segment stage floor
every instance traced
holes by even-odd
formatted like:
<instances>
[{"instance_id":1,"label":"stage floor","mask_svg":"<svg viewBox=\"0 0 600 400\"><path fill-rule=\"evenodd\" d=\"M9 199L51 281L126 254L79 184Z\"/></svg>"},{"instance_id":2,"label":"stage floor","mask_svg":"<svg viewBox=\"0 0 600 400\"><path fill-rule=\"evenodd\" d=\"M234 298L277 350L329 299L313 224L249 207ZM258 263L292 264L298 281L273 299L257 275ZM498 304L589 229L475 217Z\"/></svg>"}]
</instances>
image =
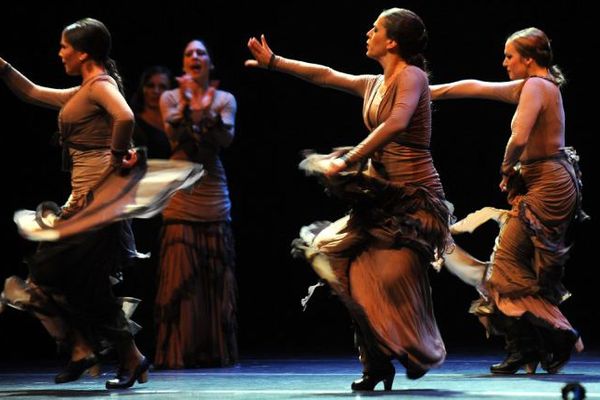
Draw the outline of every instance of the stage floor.
<instances>
[{"instance_id":1,"label":"stage floor","mask_svg":"<svg viewBox=\"0 0 600 400\"><path fill-rule=\"evenodd\" d=\"M551 375L542 372L534 375L519 374L510 376L498 376L489 374L489 365L502 358L502 354L478 355L450 355L442 367L432 370L421 379L414 381L408 380L404 375L404 369L396 363L397 372L392 392L383 392L381 382L374 393L353 393L350 389L350 383L360 376L361 366L355 357L244 358L238 366L222 369L203 369L172 371L151 371L149 383L141 385L136 384L132 389L119 391L104 390L104 381L113 375L108 367L99 378L85 377L74 383L59 385L53 384L53 376L60 369L53 363L33 363L16 365L0 364L0 398L18 399L77 398L96 399L122 397L132 399L280 399L331 399L377 397L411 399L443 398L458 399L561 399L561 390L567 383L576 382L585 387L587 399L600 399L600 354L587 354L575 356L561 374Z\"/></svg>"}]
</instances>

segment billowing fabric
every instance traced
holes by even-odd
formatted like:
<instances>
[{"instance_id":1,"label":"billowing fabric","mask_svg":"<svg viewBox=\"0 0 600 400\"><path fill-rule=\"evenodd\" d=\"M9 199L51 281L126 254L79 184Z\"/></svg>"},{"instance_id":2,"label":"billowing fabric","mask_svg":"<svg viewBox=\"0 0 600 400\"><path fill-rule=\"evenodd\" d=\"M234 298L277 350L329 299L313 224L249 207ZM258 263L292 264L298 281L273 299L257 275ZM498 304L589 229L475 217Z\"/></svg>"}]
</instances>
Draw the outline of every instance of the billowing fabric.
<instances>
[{"instance_id":1,"label":"billowing fabric","mask_svg":"<svg viewBox=\"0 0 600 400\"><path fill-rule=\"evenodd\" d=\"M50 202L42 203L36 211L21 210L15 213L14 218L20 233L28 239L41 242L36 253L28 258L30 288L41 301L33 301L39 306L35 314L51 312L64 323L64 329L48 330L57 341L67 340L73 331L81 333L99 352L102 341L112 345L129 342L135 327L127 318L122 308L122 302L113 295L111 287L115 276L130 258L138 256L128 219L134 217L149 217L161 211L176 190L192 184L202 176L201 166L187 162L167 161L146 163L145 153L139 152L139 162L131 169L119 169L121 155L126 154L130 146L134 121L133 114L122 95L115 80L105 73L89 77L79 86L67 89L53 89L34 84L16 70L9 67L1 77L15 94L26 101L60 110L58 118L64 165L71 173L71 193L68 200L61 208Z\"/></svg>"},{"instance_id":2,"label":"billowing fabric","mask_svg":"<svg viewBox=\"0 0 600 400\"><path fill-rule=\"evenodd\" d=\"M177 190L193 186L203 175L202 165L180 160L150 160L146 162L142 153L139 154L139 163L130 170L122 170L111 167L95 182L95 186L77 203L78 212L74 215L69 215L74 206L69 200L63 210L69 210L68 218L61 217L51 226L40 225L40 220L34 211L22 210L15 212L14 219L21 234L28 239L38 241L55 241L93 229L105 226L115 221L132 218L150 218L163 210L170 198Z\"/></svg>"},{"instance_id":3,"label":"billowing fabric","mask_svg":"<svg viewBox=\"0 0 600 400\"><path fill-rule=\"evenodd\" d=\"M493 333L497 330L504 335L502 330L495 326L490 315L497 309L505 316L517 318L524 317L535 325L553 333L563 331L576 332L557 306L571 295L561 282L570 247L567 241L568 231L573 221L588 218L581 208L581 183L577 156L573 149L565 148L555 155L521 163L518 174L512 177L509 183L509 201L512 205L511 210L499 210L488 207L471 214L453 226L453 233L470 232L488 220L493 219L499 223L500 231L482 285L477 286L484 298L475 302L471 311L479 316L483 324ZM574 345L579 352L584 348L580 338Z\"/></svg>"},{"instance_id":4,"label":"billowing fabric","mask_svg":"<svg viewBox=\"0 0 600 400\"><path fill-rule=\"evenodd\" d=\"M407 185L397 184L361 172L345 174L328 180L321 176L321 182L326 185L328 191L353 205L350 214L326 227L317 234L312 243L314 248L328 257L335 280L328 283L341 296L348 295L361 309L374 336L380 351L401 361L407 368L427 370L440 365L444 361L446 351L434 317L428 274L429 266L447 246L450 213L446 203L436 192L420 185Z\"/></svg>"},{"instance_id":5,"label":"billowing fabric","mask_svg":"<svg viewBox=\"0 0 600 400\"><path fill-rule=\"evenodd\" d=\"M564 267L569 255L570 246L567 242L568 230L573 220L587 218L581 209L581 184L577 162L577 157L573 150L568 148L555 155L541 159L521 162L520 173L514 177L510 183L509 199L512 205L510 216L502 226L486 277L485 291L497 309L507 316L516 317L525 316L537 325L553 331L575 331L557 306L571 295L561 282L564 272ZM576 349L580 351L584 348L580 338L576 344Z\"/></svg>"},{"instance_id":6,"label":"billowing fabric","mask_svg":"<svg viewBox=\"0 0 600 400\"><path fill-rule=\"evenodd\" d=\"M380 89L384 83L383 76L369 75L354 79L339 78L341 87L358 92L363 98L363 117L370 134L344 156L358 170L344 173L329 179L312 169L310 160L303 161L301 168L318 175L328 191L346 201L352 208L348 216L335 222L316 236L311 245L329 259L334 279L329 283L348 308L362 338L361 360L365 370L376 369L383 359L378 353L398 359L410 371L426 371L441 364L445 360L446 351L435 320L427 274L432 263L446 250L449 233L450 211L444 199L444 192L429 150L431 135L431 111L427 73L409 64L391 82L384 93Z\"/></svg>"},{"instance_id":7,"label":"billowing fabric","mask_svg":"<svg viewBox=\"0 0 600 400\"><path fill-rule=\"evenodd\" d=\"M58 306L59 314L68 324L84 334L97 349L101 351L103 341L112 342L130 337L139 327L121 312L122 300L114 296L111 289L111 281L132 258L138 256L128 217L150 217L160 212L174 191L181 187L191 184L202 176L202 167L188 162L151 160L146 165L143 152L139 152L139 163L130 170L122 171L111 167L84 198L86 202L80 202L78 212L65 219L58 208L53 208L49 202L44 203L35 211L22 210L14 214L20 233L28 239L42 241L35 254L27 258L31 282L40 287ZM68 202L64 209L72 209Z\"/></svg>"},{"instance_id":8,"label":"billowing fabric","mask_svg":"<svg viewBox=\"0 0 600 400\"><path fill-rule=\"evenodd\" d=\"M522 164L519 175L514 178L510 195L512 206L510 219L503 225L488 274L487 286L501 297L514 298L530 295L540 295L556 305L569 296L561 281L568 256L569 246L566 242L567 231L577 212L579 201L578 179L573 166L565 157L560 156Z\"/></svg>"}]
</instances>

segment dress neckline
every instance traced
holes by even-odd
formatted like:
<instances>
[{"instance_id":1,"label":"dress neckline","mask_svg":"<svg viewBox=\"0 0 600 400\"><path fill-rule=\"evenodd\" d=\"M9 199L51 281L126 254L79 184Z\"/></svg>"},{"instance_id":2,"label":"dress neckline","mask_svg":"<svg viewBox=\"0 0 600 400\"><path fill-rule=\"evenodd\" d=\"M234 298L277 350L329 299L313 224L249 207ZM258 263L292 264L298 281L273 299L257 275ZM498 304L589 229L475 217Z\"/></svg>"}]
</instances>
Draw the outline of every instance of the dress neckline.
<instances>
[{"instance_id":1,"label":"dress neckline","mask_svg":"<svg viewBox=\"0 0 600 400\"><path fill-rule=\"evenodd\" d=\"M383 73L381 76L381 82L378 87L376 95L377 95L381 98L385 97L385 95L388 91L391 86L393 86L394 82L399 75L407 68L408 68L409 64L404 65L401 69L400 69L393 72L389 79L388 85L387 86L385 80L385 76Z\"/></svg>"}]
</instances>

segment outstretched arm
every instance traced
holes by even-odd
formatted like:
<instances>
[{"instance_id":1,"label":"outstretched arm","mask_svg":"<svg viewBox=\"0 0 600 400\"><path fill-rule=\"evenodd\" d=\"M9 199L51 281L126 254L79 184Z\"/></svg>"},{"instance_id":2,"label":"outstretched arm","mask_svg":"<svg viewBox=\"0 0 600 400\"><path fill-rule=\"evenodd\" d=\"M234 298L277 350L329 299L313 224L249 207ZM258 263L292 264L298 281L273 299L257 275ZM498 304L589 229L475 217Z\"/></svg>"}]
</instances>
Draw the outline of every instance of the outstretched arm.
<instances>
[{"instance_id":1,"label":"outstretched arm","mask_svg":"<svg viewBox=\"0 0 600 400\"><path fill-rule=\"evenodd\" d=\"M355 75L343 73L322 65L316 64L285 58L274 53L270 48L264 35L261 35L260 41L254 37L250 38L248 42L248 47L254 58L246 61L245 65L249 67L258 67L281 72L296 76L309 82L320 86L329 87L344 91L362 97L364 96L369 75Z\"/></svg>"},{"instance_id":2,"label":"outstretched arm","mask_svg":"<svg viewBox=\"0 0 600 400\"><path fill-rule=\"evenodd\" d=\"M501 101L514 104L518 103L524 80L517 80L505 82L488 82L469 79L471 80L464 80L443 84L430 85L430 88L432 100L437 100L463 98L478 98Z\"/></svg>"},{"instance_id":3,"label":"outstretched arm","mask_svg":"<svg viewBox=\"0 0 600 400\"><path fill-rule=\"evenodd\" d=\"M79 89L79 86L67 89L56 89L40 86L33 83L8 63L4 59L0 58L0 77L14 94L22 100L30 103L55 109L62 107Z\"/></svg>"}]
</instances>

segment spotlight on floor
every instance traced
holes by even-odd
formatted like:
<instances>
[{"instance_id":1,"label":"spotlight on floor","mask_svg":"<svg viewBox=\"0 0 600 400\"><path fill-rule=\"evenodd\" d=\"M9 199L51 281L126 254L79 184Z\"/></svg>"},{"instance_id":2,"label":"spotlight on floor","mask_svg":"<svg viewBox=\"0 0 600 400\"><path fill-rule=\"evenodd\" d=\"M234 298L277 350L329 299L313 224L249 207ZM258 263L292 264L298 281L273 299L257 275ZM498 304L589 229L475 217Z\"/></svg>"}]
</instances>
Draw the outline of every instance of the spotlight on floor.
<instances>
[{"instance_id":1,"label":"spotlight on floor","mask_svg":"<svg viewBox=\"0 0 600 400\"><path fill-rule=\"evenodd\" d=\"M562 400L581 400L586 398L586 391L584 387L578 382L568 382L562 389Z\"/></svg>"}]
</instances>

